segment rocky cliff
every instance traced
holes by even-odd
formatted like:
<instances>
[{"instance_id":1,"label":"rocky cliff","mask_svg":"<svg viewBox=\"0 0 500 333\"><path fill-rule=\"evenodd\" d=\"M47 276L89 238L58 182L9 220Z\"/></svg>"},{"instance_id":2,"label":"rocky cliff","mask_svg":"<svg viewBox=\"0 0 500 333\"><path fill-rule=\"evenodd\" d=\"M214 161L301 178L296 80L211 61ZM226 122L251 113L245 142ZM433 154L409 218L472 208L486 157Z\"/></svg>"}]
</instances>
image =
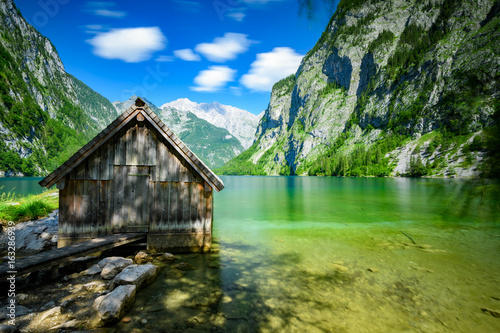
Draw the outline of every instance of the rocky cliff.
<instances>
[{"instance_id":1,"label":"rocky cliff","mask_svg":"<svg viewBox=\"0 0 500 333\"><path fill-rule=\"evenodd\" d=\"M7 175L42 175L56 167L84 144L117 116L115 109L108 100L65 71L64 66L53 44L25 21L20 12L15 6L12 0L0 0L0 165L0 173Z\"/></svg>"},{"instance_id":2,"label":"rocky cliff","mask_svg":"<svg viewBox=\"0 0 500 333\"><path fill-rule=\"evenodd\" d=\"M304 58L296 74L275 83L269 105L257 129L256 142L251 148L220 170L225 173L348 175L390 175L477 176L484 153L484 129L491 127L494 112L499 109L500 30L499 1L487 0L402 0L382 1L342 0L325 31L315 46Z\"/></svg>"}]
</instances>

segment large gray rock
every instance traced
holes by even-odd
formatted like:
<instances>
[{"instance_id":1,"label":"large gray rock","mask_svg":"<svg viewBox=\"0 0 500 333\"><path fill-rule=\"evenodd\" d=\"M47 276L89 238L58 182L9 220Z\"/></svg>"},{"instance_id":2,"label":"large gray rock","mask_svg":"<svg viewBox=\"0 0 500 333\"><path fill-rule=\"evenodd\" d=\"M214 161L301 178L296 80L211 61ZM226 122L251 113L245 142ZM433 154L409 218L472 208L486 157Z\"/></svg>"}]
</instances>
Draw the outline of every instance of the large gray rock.
<instances>
[{"instance_id":1,"label":"large gray rock","mask_svg":"<svg viewBox=\"0 0 500 333\"><path fill-rule=\"evenodd\" d=\"M119 285L126 285L130 284L135 285L140 289L143 287L148 285L153 282L158 274L159 270L155 265L149 263L144 265L131 265L127 267L120 273L115 277L111 284L111 289Z\"/></svg>"},{"instance_id":2,"label":"large gray rock","mask_svg":"<svg viewBox=\"0 0 500 333\"><path fill-rule=\"evenodd\" d=\"M98 263L98 266L101 267L101 277L104 279L111 279L119 273L126 267L133 264L133 260L121 257L109 257L105 258Z\"/></svg>"},{"instance_id":3,"label":"large gray rock","mask_svg":"<svg viewBox=\"0 0 500 333\"><path fill-rule=\"evenodd\" d=\"M37 220L16 224L15 228L16 244L16 252L23 252L33 254L49 249L57 245L58 225L58 210L56 210L47 217ZM0 236L0 251L4 251L7 249L8 241L8 233L4 231Z\"/></svg>"},{"instance_id":4,"label":"large gray rock","mask_svg":"<svg viewBox=\"0 0 500 333\"><path fill-rule=\"evenodd\" d=\"M136 289L136 285L124 285L118 287L109 294L98 297L94 302L93 307L96 311L98 322L107 323L117 321L128 311L135 301Z\"/></svg>"}]
</instances>

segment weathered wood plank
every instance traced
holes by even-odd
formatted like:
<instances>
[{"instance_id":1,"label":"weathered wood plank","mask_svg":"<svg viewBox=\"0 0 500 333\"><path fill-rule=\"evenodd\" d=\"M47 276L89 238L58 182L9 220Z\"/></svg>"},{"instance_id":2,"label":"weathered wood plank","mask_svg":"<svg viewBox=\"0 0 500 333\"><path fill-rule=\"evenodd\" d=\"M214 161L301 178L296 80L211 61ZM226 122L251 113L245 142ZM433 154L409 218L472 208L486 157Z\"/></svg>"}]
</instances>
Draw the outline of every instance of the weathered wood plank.
<instances>
[{"instance_id":1,"label":"weathered wood plank","mask_svg":"<svg viewBox=\"0 0 500 333\"><path fill-rule=\"evenodd\" d=\"M146 238L146 234L142 233L131 233L127 234L117 234L71 245L49 251L42 252L31 256L16 259L15 270L19 276L45 268L66 263L73 259L97 252L101 251L133 242ZM0 265L0 277L2 280L8 275L11 270L8 266L8 262L5 262Z\"/></svg>"},{"instance_id":2,"label":"weathered wood plank","mask_svg":"<svg viewBox=\"0 0 500 333\"><path fill-rule=\"evenodd\" d=\"M212 193L213 195L213 190L208 192L204 191L205 196L206 200L205 201L206 208L205 215L206 213L205 220L205 230L210 232L211 234L212 226L212 221L213 217L212 213L213 199Z\"/></svg>"},{"instance_id":3,"label":"weathered wood plank","mask_svg":"<svg viewBox=\"0 0 500 333\"><path fill-rule=\"evenodd\" d=\"M114 196L112 212L113 216L112 221L112 228L114 232L120 228L122 219L122 211L124 204L125 197L124 199L125 174L126 168L119 166L114 166L113 171L114 175L113 184L113 198Z\"/></svg>"},{"instance_id":4,"label":"weathered wood plank","mask_svg":"<svg viewBox=\"0 0 500 333\"><path fill-rule=\"evenodd\" d=\"M99 195L100 193L97 179L96 180L89 181L89 201L90 207L89 205L90 223L90 236L97 236L98 228L99 201Z\"/></svg>"},{"instance_id":5,"label":"weathered wood plank","mask_svg":"<svg viewBox=\"0 0 500 333\"><path fill-rule=\"evenodd\" d=\"M182 225L180 229L184 232L186 232L190 231L190 187L185 184L182 184Z\"/></svg>"},{"instance_id":6,"label":"weathered wood plank","mask_svg":"<svg viewBox=\"0 0 500 333\"><path fill-rule=\"evenodd\" d=\"M121 211L120 216L121 221L120 228L122 228L130 222L130 215L131 207L133 204L132 189L133 187L128 176L130 169L127 167L123 167L123 179L124 183L123 192L123 203Z\"/></svg>"},{"instance_id":7,"label":"weathered wood plank","mask_svg":"<svg viewBox=\"0 0 500 333\"><path fill-rule=\"evenodd\" d=\"M179 222L181 216L179 207L180 199L179 183L170 183L169 194L169 230L173 233L178 232L180 223Z\"/></svg>"},{"instance_id":8,"label":"weathered wood plank","mask_svg":"<svg viewBox=\"0 0 500 333\"><path fill-rule=\"evenodd\" d=\"M128 131L127 146L127 165L138 165L139 163L138 139L138 127L139 126L135 125Z\"/></svg>"},{"instance_id":9,"label":"weathered wood plank","mask_svg":"<svg viewBox=\"0 0 500 333\"><path fill-rule=\"evenodd\" d=\"M82 184L82 194L81 209L80 213L81 217L81 224L78 229L80 230L78 235L87 237L90 236L91 215L90 208L90 200L91 194L90 196L89 189L90 185L88 180L85 180L81 182Z\"/></svg>"},{"instance_id":10,"label":"weathered wood plank","mask_svg":"<svg viewBox=\"0 0 500 333\"><path fill-rule=\"evenodd\" d=\"M156 134L155 136L154 130L152 130L148 128L147 133L147 142L148 160L147 164L150 165L156 165L156 157L158 140Z\"/></svg>"},{"instance_id":11,"label":"weathered wood plank","mask_svg":"<svg viewBox=\"0 0 500 333\"><path fill-rule=\"evenodd\" d=\"M109 180L109 167L110 163L109 158L109 144L105 144L101 146L101 161L99 165L99 180Z\"/></svg>"},{"instance_id":12,"label":"weathered wood plank","mask_svg":"<svg viewBox=\"0 0 500 333\"><path fill-rule=\"evenodd\" d=\"M83 214L83 208L84 184L82 180L75 180L74 201L74 215L71 236L80 236L82 232L82 225L84 217Z\"/></svg>"},{"instance_id":13,"label":"weathered wood plank","mask_svg":"<svg viewBox=\"0 0 500 333\"><path fill-rule=\"evenodd\" d=\"M161 213L161 222L159 225L159 231L164 232L168 232L169 228L170 228L169 217L169 202L170 186L171 184L167 182L162 182L161 185L161 202L162 206Z\"/></svg>"},{"instance_id":14,"label":"weathered wood plank","mask_svg":"<svg viewBox=\"0 0 500 333\"><path fill-rule=\"evenodd\" d=\"M137 129L137 136L136 147L135 147L137 151L137 165L145 165L146 163L145 159L147 151L145 149L145 134L144 132L145 126L138 126Z\"/></svg>"},{"instance_id":15,"label":"weathered wood plank","mask_svg":"<svg viewBox=\"0 0 500 333\"><path fill-rule=\"evenodd\" d=\"M58 232L63 235L66 235L68 230L68 222L70 218L69 214L70 210L70 205L71 201L70 200L72 193L69 193L69 182L70 181L66 180L67 184L66 184L65 188L59 191L59 219Z\"/></svg>"},{"instance_id":16,"label":"weathered wood plank","mask_svg":"<svg viewBox=\"0 0 500 333\"><path fill-rule=\"evenodd\" d=\"M153 194L151 198L150 199L152 200L153 204L153 209L151 212L151 216L150 227L149 231L152 232L157 232L159 229L159 224L161 220L161 211L162 207L161 198L161 186L159 182L151 182L152 186Z\"/></svg>"}]
</instances>

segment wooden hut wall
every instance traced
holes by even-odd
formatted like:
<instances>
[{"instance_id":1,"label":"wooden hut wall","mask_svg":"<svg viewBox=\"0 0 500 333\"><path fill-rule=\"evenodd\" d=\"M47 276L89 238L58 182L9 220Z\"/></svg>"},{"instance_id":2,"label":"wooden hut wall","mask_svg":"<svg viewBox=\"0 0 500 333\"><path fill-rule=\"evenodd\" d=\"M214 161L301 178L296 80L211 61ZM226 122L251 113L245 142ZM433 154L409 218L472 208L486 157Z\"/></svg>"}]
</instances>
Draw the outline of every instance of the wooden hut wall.
<instances>
[{"instance_id":1,"label":"wooden hut wall","mask_svg":"<svg viewBox=\"0 0 500 333\"><path fill-rule=\"evenodd\" d=\"M157 235L187 235L172 239L166 245L165 238L151 237L151 242L157 244L152 247L170 247L174 243L174 247L210 245L212 217L212 190L194 170L149 122L138 122L134 119L101 146L83 161L64 178L65 186L60 191L59 247L95 237L120 232L146 232Z\"/></svg>"}]
</instances>

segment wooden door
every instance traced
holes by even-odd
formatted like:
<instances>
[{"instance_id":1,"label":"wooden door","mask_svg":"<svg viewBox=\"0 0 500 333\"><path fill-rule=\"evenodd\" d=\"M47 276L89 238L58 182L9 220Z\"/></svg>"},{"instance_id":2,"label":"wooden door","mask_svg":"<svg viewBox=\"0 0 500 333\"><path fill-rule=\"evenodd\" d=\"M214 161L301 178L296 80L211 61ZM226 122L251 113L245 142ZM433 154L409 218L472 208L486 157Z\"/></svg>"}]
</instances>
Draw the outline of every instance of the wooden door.
<instances>
[{"instance_id":1,"label":"wooden door","mask_svg":"<svg viewBox=\"0 0 500 333\"><path fill-rule=\"evenodd\" d=\"M151 171L151 167L145 166L114 166L113 193L114 197L113 212L113 232L148 232L150 219L149 208L149 190Z\"/></svg>"}]
</instances>

